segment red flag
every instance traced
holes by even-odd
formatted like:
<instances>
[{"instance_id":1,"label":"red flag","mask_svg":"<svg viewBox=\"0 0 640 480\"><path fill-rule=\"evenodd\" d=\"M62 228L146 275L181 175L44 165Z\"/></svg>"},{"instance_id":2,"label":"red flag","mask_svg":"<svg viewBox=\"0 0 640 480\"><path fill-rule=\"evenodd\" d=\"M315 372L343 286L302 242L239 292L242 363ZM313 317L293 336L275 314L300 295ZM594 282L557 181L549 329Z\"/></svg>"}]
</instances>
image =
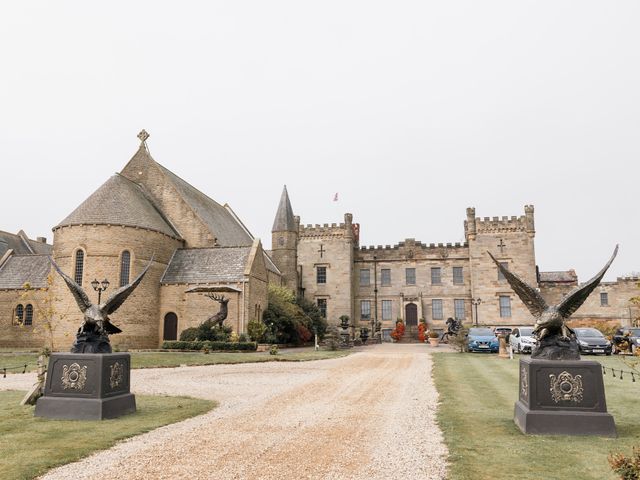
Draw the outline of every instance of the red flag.
<instances>
[{"instance_id":1,"label":"red flag","mask_svg":"<svg viewBox=\"0 0 640 480\"><path fill-rule=\"evenodd\" d=\"M335 193L333 200L334 202L337 201L338 201L338 193Z\"/></svg>"}]
</instances>

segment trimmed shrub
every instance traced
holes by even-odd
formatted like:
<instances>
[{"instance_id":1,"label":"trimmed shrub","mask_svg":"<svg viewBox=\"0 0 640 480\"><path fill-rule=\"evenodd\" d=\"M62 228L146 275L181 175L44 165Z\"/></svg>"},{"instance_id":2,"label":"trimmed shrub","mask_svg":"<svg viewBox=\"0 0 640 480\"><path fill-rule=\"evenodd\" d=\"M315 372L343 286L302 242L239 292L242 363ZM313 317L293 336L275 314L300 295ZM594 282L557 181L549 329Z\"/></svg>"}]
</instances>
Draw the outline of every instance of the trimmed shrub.
<instances>
[{"instance_id":1,"label":"trimmed shrub","mask_svg":"<svg viewBox=\"0 0 640 480\"><path fill-rule=\"evenodd\" d=\"M213 341L165 341L162 345L162 349L175 350L205 350L207 349L211 351L255 351L257 348L257 343L253 342L235 342Z\"/></svg>"}]
</instances>

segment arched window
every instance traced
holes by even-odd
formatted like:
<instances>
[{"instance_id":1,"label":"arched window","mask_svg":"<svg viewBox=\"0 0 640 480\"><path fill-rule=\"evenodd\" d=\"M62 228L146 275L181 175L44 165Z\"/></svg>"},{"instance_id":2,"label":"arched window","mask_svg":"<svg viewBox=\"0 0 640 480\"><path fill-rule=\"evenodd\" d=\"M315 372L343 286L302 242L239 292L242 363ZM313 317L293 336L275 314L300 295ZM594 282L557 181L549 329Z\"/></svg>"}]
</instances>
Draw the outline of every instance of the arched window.
<instances>
[{"instance_id":1,"label":"arched window","mask_svg":"<svg viewBox=\"0 0 640 480\"><path fill-rule=\"evenodd\" d=\"M121 256L120 275L120 287L127 285L129 283L130 275L131 258L130 251L123 251Z\"/></svg>"},{"instance_id":2,"label":"arched window","mask_svg":"<svg viewBox=\"0 0 640 480\"><path fill-rule=\"evenodd\" d=\"M24 325L27 326L31 326L33 322L33 307L31 304L27 304L25 308L25 312Z\"/></svg>"},{"instance_id":3,"label":"arched window","mask_svg":"<svg viewBox=\"0 0 640 480\"><path fill-rule=\"evenodd\" d=\"M24 319L24 308L22 304L18 304L15 309L14 325L15 324L22 324Z\"/></svg>"},{"instance_id":4,"label":"arched window","mask_svg":"<svg viewBox=\"0 0 640 480\"><path fill-rule=\"evenodd\" d=\"M77 250L75 258L74 279L78 285L82 285L83 274L84 262L84 250Z\"/></svg>"}]
</instances>

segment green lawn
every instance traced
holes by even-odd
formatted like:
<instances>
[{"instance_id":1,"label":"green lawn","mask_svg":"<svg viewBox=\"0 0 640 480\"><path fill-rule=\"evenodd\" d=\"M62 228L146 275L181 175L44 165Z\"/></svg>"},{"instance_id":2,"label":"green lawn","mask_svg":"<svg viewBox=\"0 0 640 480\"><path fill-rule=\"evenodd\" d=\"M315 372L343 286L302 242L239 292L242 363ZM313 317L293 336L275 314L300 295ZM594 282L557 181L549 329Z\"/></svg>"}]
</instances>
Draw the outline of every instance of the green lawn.
<instances>
[{"instance_id":1,"label":"green lawn","mask_svg":"<svg viewBox=\"0 0 640 480\"><path fill-rule=\"evenodd\" d=\"M54 467L75 461L97 450L109 448L119 440L146 432L164 425L177 422L204 413L215 407L215 402L205 400L183 397L147 396L136 396L137 412L117 419L97 421L73 421L51 420L34 417L32 405L23 407L18 404L25 392L0 392L0 478L4 480L21 479L31 479Z\"/></svg>"},{"instance_id":2,"label":"green lawn","mask_svg":"<svg viewBox=\"0 0 640 480\"><path fill-rule=\"evenodd\" d=\"M450 480L506 479L533 480L548 480L573 478L601 480L617 478L609 468L607 457L610 452L621 451L630 454L632 445L640 445L640 380L633 384L628 377L621 381L611 376L610 371L604 376L608 410L614 417L618 431L619 438L552 436L524 436L513 422L514 405L518 395L518 356L512 361L501 359L496 355L439 353L434 356L434 377L441 403L438 412L438 419L450 452ZM617 357L591 357L583 359L595 359L607 366L630 371Z\"/></svg>"},{"instance_id":3,"label":"green lawn","mask_svg":"<svg viewBox=\"0 0 640 480\"><path fill-rule=\"evenodd\" d=\"M267 352L249 352L241 353L225 352L205 354L200 352L131 352L132 368L174 367L182 365L199 365L245 363L276 361L305 361L335 358L347 355L349 351L317 351L306 349L287 349L282 351L277 355L271 355ZM27 371L35 370L38 354L32 353L22 353L16 354L5 352L0 352L0 376L4 367L15 367L27 364ZM8 373L21 373L23 366L18 369L8 370Z\"/></svg>"}]
</instances>

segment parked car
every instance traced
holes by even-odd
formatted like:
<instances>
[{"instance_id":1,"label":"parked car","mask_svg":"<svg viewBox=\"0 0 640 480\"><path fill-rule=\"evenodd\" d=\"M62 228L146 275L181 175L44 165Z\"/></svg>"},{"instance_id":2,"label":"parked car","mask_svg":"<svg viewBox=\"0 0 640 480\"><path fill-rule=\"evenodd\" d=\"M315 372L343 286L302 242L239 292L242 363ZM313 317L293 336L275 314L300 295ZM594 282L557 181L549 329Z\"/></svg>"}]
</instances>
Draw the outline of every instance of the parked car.
<instances>
[{"instance_id":1,"label":"parked car","mask_svg":"<svg viewBox=\"0 0 640 480\"><path fill-rule=\"evenodd\" d=\"M533 334L534 327L526 326L521 327L516 327L509 336L509 343L513 351L517 353L531 353L533 346L535 346L537 342L536 338Z\"/></svg>"},{"instance_id":2,"label":"parked car","mask_svg":"<svg viewBox=\"0 0 640 480\"><path fill-rule=\"evenodd\" d=\"M474 327L469 329L468 338L468 350L471 352L488 352L497 353L499 350L499 342L493 331L489 328L482 328Z\"/></svg>"},{"instance_id":3,"label":"parked car","mask_svg":"<svg viewBox=\"0 0 640 480\"><path fill-rule=\"evenodd\" d=\"M598 330L594 328L576 328L574 329L578 343L580 353L589 354L587 353L596 354L603 353L610 356L612 352L612 343Z\"/></svg>"},{"instance_id":4,"label":"parked car","mask_svg":"<svg viewBox=\"0 0 640 480\"><path fill-rule=\"evenodd\" d=\"M640 347L640 328L637 327L633 328L622 328L617 330L612 338L613 342L613 353L617 354L621 352L629 352L635 355Z\"/></svg>"},{"instance_id":5,"label":"parked car","mask_svg":"<svg viewBox=\"0 0 640 480\"><path fill-rule=\"evenodd\" d=\"M497 336L501 334L507 336L511 333L513 329L510 327L505 327L499 326L501 327L495 327L494 330L493 329L495 335Z\"/></svg>"}]
</instances>

